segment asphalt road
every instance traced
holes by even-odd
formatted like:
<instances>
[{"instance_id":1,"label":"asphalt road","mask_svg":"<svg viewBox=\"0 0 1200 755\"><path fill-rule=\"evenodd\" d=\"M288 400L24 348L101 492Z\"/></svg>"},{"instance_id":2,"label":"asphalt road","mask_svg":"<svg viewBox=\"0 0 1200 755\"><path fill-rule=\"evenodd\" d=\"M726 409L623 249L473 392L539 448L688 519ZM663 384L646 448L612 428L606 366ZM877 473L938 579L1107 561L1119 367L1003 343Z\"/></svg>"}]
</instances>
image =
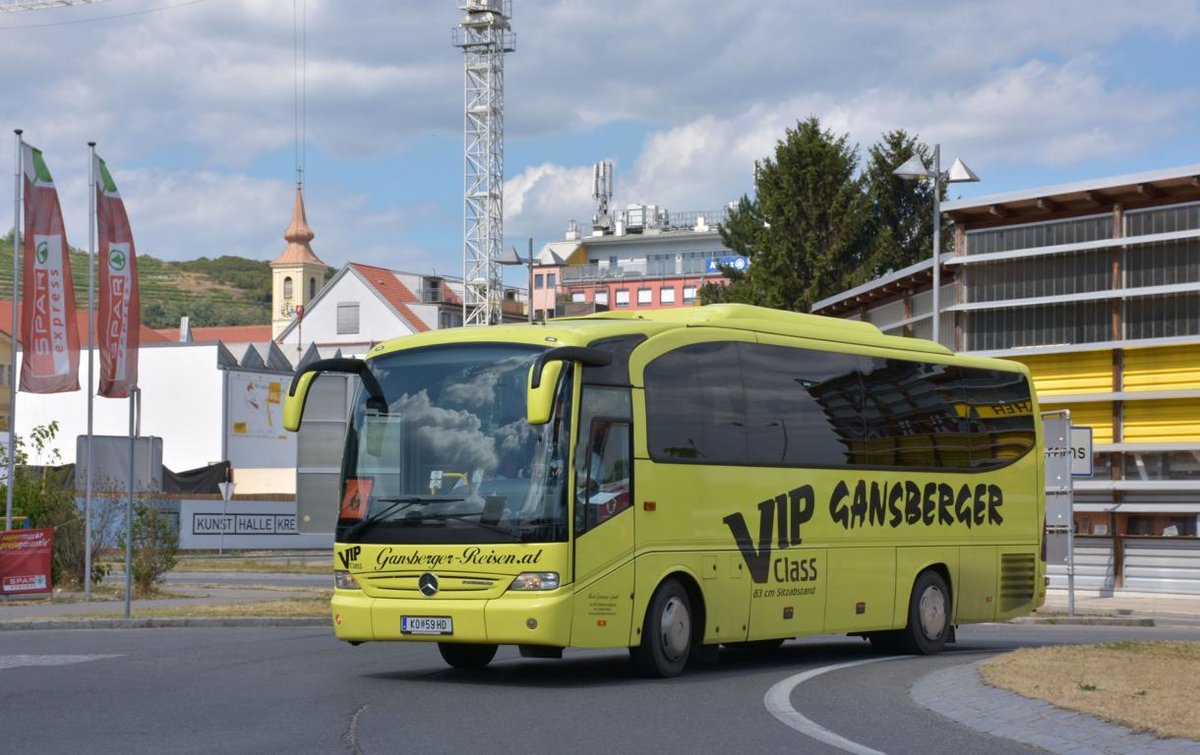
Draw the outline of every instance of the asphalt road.
<instances>
[{"instance_id":1,"label":"asphalt road","mask_svg":"<svg viewBox=\"0 0 1200 755\"><path fill-rule=\"evenodd\" d=\"M633 677L624 651L568 651L563 660L521 659L513 648L502 648L495 662L483 672L465 673L446 668L433 644L369 644L354 648L338 642L323 628L176 629L0 632L0 731L5 751L51 753L449 753L700 753L839 752L776 720L763 699L772 686L797 674L847 662L874 659L864 642L846 637L822 637L790 642L770 656L725 652L718 663L694 668L675 680L655 681ZM909 695L909 685L931 671L1021 646L1128 639L1200 639L1200 629L1179 628L986 625L961 629L954 649L938 657L897 659L832 670L797 685L784 699L798 714L852 742L888 753L1023 753L1031 748L975 731L916 704Z\"/></svg>"}]
</instances>

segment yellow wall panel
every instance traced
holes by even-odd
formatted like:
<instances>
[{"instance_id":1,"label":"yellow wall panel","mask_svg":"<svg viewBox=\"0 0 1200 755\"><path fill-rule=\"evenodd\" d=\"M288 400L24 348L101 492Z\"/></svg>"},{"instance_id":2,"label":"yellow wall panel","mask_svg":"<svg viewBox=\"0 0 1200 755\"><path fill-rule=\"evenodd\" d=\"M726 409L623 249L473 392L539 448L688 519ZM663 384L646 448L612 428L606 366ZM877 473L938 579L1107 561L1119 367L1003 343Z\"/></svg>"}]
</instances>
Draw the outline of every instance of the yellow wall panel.
<instances>
[{"instance_id":1,"label":"yellow wall panel","mask_svg":"<svg viewBox=\"0 0 1200 755\"><path fill-rule=\"evenodd\" d=\"M1124 389L1128 391L1193 389L1200 386L1200 343L1191 345L1127 350L1125 354Z\"/></svg>"},{"instance_id":2,"label":"yellow wall panel","mask_svg":"<svg viewBox=\"0 0 1200 755\"><path fill-rule=\"evenodd\" d=\"M1043 412L1052 410L1067 409L1071 411L1071 418L1073 426L1085 426L1093 428L1093 444L1113 443L1112 402L1069 403L1056 405L1042 397L1040 407Z\"/></svg>"},{"instance_id":3,"label":"yellow wall panel","mask_svg":"<svg viewBox=\"0 0 1200 755\"><path fill-rule=\"evenodd\" d=\"M1200 399L1182 400L1127 401L1124 410L1124 441L1132 443L1161 443L1194 442L1200 439Z\"/></svg>"},{"instance_id":4,"label":"yellow wall panel","mask_svg":"<svg viewBox=\"0 0 1200 755\"><path fill-rule=\"evenodd\" d=\"M1030 368L1038 395L1045 402L1046 396L1112 392L1112 354L1110 350L1023 356L1014 359L1025 364Z\"/></svg>"}]
</instances>

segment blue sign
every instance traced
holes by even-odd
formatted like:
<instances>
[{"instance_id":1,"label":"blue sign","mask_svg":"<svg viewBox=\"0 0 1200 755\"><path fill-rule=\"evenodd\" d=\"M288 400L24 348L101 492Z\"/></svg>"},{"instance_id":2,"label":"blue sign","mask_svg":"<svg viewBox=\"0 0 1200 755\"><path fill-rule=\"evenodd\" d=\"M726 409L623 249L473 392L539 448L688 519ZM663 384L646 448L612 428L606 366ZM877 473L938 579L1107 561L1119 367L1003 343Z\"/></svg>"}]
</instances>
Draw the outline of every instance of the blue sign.
<instances>
[{"instance_id":1,"label":"blue sign","mask_svg":"<svg viewBox=\"0 0 1200 755\"><path fill-rule=\"evenodd\" d=\"M721 273L720 267L731 267L738 271L743 271L749 266L750 262L749 258L741 256L724 256L716 258L710 258L707 262L706 272L713 273Z\"/></svg>"}]
</instances>

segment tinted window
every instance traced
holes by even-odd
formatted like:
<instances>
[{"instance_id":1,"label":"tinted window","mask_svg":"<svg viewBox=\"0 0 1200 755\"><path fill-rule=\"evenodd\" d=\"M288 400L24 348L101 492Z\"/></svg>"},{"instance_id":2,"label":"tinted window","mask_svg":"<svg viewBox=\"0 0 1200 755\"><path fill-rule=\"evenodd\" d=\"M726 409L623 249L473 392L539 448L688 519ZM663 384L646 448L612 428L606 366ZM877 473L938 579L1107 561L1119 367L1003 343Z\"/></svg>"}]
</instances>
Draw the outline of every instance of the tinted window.
<instances>
[{"instance_id":1,"label":"tinted window","mask_svg":"<svg viewBox=\"0 0 1200 755\"><path fill-rule=\"evenodd\" d=\"M583 384L588 385L606 385L629 386L630 382L628 366L630 353L646 338L641 335L608 338L590 342L589 347L611 352L613 356L612 362L605 366L586 366L583 371Z\"/></svg>"},{"instance_id":2,"label":"tinted window","mask_svg":"<svg viewBox=\"0 0 1200 755\"><path fill-rule=\"evenodd\" d=\"M668 353L651 362L645 372L649 448L652 458L663 460L682 460L716 464L743 464L746 458L745 404L737 342L694 344Z\"/></svg>"},{"instance_id":3,"label":"tinted window","mask_svg":"<svg viewBox=\"0 0 1200 755\"><path fill-rule=\"evenodd\" d=\"M1001 466L1021 456L1035 446L1035 430L1029 384L1021 373L892 359L876 359L829 352L745 343L704 343L686 347L657 358L646 367L645 380L650 455L654 460L702 463L824 467L931 468L968 471Z\"/></svg>"},{"instance_id":4,"label":"tinted window","mask_svg":"<svg viewBox=\"0 0 1200 755\"><path fill-rule=\"evenodd\" d=\"M852 464L854 444L863 437L863 420L861 414L862 391L857 357L830 352L804 351L782 347L753 344L739 344L746 395L747 460L750 464L828 466Z\"/></svg>"}]
</instances>

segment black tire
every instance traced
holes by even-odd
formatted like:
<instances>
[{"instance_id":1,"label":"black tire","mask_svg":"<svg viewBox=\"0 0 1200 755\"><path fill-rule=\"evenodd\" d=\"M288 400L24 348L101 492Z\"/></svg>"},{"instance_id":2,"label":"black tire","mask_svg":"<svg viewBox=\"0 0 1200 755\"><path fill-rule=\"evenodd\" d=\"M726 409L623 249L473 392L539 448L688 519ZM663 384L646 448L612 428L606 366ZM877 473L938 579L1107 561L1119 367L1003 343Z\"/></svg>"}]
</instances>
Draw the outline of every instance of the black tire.
<instances>
[{"instance_id":1,"label":"black tire","mask_svg":"<svg viewBox=\"0 0 1200 755\"><path fill-rule=\"evenodd\" d=\"M910 654L929 655L942 652L951 632L951 597L949 589L943 577L935 571L927 570L918 576L910 597L907 625L899 637L900 649Z\"/></svg>"},{"instance_id":2,"label":"black tire","mask_svg":"<svg viewBox=\"0 0 1200 755\"><path fill-rule=\"evenodd\" d=\"M487 666L495 656L498 646L493 644L464 644L439 642L437 647L446 663L457 669L474 670L481 669Z\"/></svg>"},{"instance_id":3,"label":"black tire","mask_svg":"<svg viewBox=\"0 0 1200 755\"><path fill-rule=\"evenodd\" d=\"M693 633L691 603L686 591L676 579L669 579L661 584L650 601L643 624L641 644L630 649L631 657L639 673L650 678L667 678L676 676L684 670L690 656L693 642Z\"/></svg>"}]
</instances>

